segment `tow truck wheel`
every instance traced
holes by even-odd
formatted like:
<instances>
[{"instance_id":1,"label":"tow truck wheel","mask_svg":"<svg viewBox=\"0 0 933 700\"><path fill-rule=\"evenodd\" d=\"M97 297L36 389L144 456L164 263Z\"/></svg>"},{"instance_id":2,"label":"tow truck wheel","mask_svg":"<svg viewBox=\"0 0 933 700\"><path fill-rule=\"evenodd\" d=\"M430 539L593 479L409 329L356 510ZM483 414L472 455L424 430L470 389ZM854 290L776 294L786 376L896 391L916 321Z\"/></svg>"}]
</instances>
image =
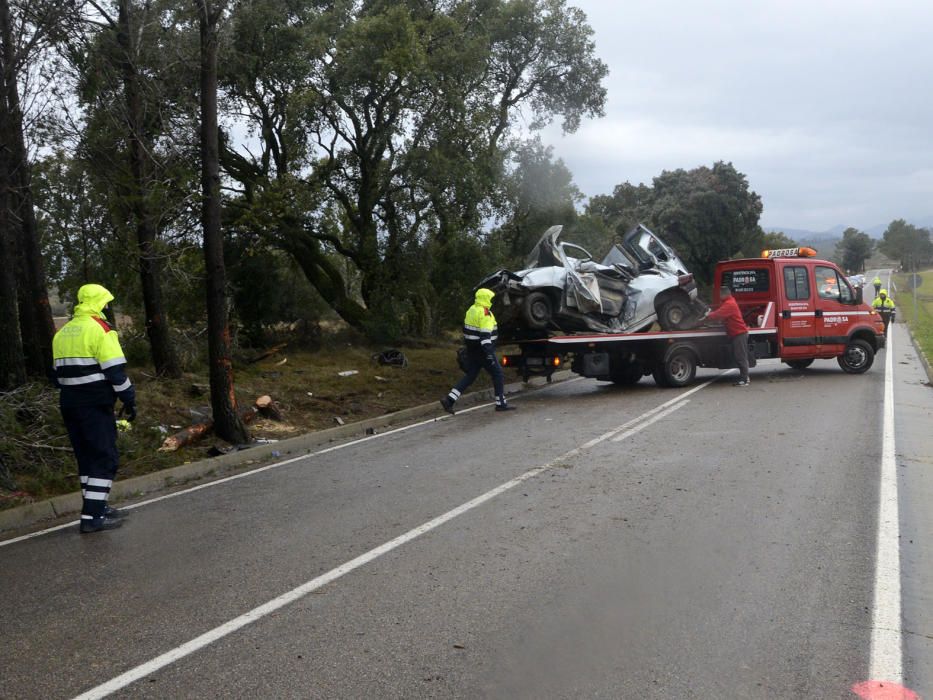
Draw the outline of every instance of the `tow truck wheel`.
<instances>
[{"instance_id":1,"label":"tow truck wheel","mask_svg":"<svg viewBox=\"0 0 933 700\"><path fill-rule=\"evenodd\" d=\"M837 360L839 365L845 372L855 374L864 373L872 366L874 358L874 352L871 346L867 341L860 339L854 339L850 341L842 355L838 356Z\"/></svg>"},{"instance_id":2,"label":"tow truck wheel","mask_svg":"<svg viewBox=\"0 0 933 700\"><path fill-rule=\"evenodd\" d=\"M693 381L696 374L696 360L694 354L687 350L679 350L672 353L664 362L660 369L664 383L658 382L663 386L672 387L676 388L685 386ZM656 381L659 379L655 376Z\"/></svg>"},{"instance_id":3,"label":"tow truck wheel","mask_svg":"<svg viewBox=\"0 0 933 700\"><path fill-rule=\"evenodd\" d=\"M551 299L545 292L539 291L535 291L528 294L523 303L522 308L524 319L528 327L532 329L543 329L547 327L551 319L553 311L553 307Z\"/></svg>"},{"instance_id":4,"label":"tow truck wheel","mask_svg":"<svg viewBox=\"0 0 933 700\"><path fill-rule=\"evenodd\" d=\"M813 359L811 357L810 359L792 360L787 361L788 366L794 369L798 370L802 370L807 368L813 363Z\"/></svg>"}]
</instances>

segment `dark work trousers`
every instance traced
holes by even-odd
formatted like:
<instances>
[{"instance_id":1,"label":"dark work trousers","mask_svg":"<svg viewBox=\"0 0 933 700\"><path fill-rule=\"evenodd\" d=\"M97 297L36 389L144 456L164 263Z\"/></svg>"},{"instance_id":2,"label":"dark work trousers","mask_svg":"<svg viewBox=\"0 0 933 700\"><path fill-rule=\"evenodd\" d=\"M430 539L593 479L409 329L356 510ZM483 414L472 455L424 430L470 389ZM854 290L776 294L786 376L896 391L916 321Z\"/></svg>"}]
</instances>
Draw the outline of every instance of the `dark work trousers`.
<instances>
[{"instance_id":1,"label":"dark work trousers","mask_svg":"<svg viewBox=\"0 0 933 700\"><path fill-rule=\"evenodd\" d=\"M505 405L503 372L495 355L487 356L482 350L469 347L467 354L467 365L466 372L451 391L449 397L455 402L461 395L476 379L480 371L484 369L488 372L493 381L497 405Z\"/></svg>"},{"instance_id":2,"label":"dark work trousers","mask_svg":"<svg viewBox=\"0 0 933 700\"><path fill-rule=\"evenodd\" d=\"M97 406L62 407L61 411L77 461L83 497L82 519L89 519L103 516L113 480L116 474L119 458L116 443L117 433L113 405Z\"/></svg>"},{"instance_id":3,"label":"dark work trousers","mask_svg":"<svg viewBox=\"0 0 933 700\"><path fill-rule=\"evenodd\" d=\"M882 318L884 325L884 335L887 336L888 334L888 328L894 314L894 310L888 309L881 309L879 312Z\"/></svg>"},{"instance_id":4,"label":"dark work trousers","mask_svg":"<svg viewBox=\"0 0 933 700\"><path fill-rule=\"evenodd\" d=\"M740 371L740 379L745 380L749 379L748 340L748 332L731 337L734 357L737 365Z\"/></svg>"}]
</instances>

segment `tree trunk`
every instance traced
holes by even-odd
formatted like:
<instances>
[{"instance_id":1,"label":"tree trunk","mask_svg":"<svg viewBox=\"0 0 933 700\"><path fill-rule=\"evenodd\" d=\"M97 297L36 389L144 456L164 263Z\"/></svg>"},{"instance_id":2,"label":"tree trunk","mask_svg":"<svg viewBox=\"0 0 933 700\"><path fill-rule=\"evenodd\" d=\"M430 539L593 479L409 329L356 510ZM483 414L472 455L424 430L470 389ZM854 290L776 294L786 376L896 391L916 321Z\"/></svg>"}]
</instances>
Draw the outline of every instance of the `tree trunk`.
<instances>
[{"instance_id":1,"label":"tree trunk","mask_svg":"<svg viewBox=\"0 0 933 700\"><path fill-rule=\"evenodd\" d=\"M211 397L215 432L230 443L242 443L249 440L248 433L237 411L230 348L230 335L227 314L225 267L222 244L219 163L219 136L217 116L217 24L220 12L216 8L212 9L210 0L194 0L199 17L200 39L200 81L202 212L206 281Z\"/></svg>"},{"instance_id":2,"label":"tree trunk","mask_svg":"<svg viewBox=\"0 0 933 700\"><path fill-rule=\"evenodd\" d=\"M152 144L144 141L144 108L135 60L135 52L130 14L130 0L119 0L118 41L122 51L121 69L125 100L130 167L132 178L132 208L135 216L140 275L145 314L145 324L155 371L159 375L177 378L182 375L171 341L164 310L161 283L161 265L155 251L157 231L150 208L147 178Z\"/></svg>"},{"instance_id":3,"label":"tree trunk","mask_svg":"<svg viewBox=\"0 0 933 700\"><path fill-rule=\"evenodd\" d=\"M48 298L45 271L38 240L38 230L31 193L31 173L23 130L23 120L17 84L18 66L11 26L8 0L0 0L0 50L2 54L2 87L6 118L3 130L4 152L10 187L7 191L7 207L9 230L14 232L19 259L16 268L19 274L19 316L23 342L29 351L24 359L28 374L39 376L50 376L52 369L52 341L55 331Z\"/></svg>"},{"instance_id":4,"label":"tree trunk","mask_svg":"<svg viewBox=\"0 0 933 700\"><path fill-rule=\"evenodd\" d=\"M0 342L0 391L7 390L23 385L26 381L26 371L20 330L17 300L17 288L13 265L4 263L0 267L0 328L5 329L3 342ZM9 182L7 169L8 153L4 140L0 137L0 260L9 261L13 259L13 249L10 233L9 201ZM5 100L0 100L0 134L6 133L7 115L5 107Z\"/></svg>"}]
</instances>

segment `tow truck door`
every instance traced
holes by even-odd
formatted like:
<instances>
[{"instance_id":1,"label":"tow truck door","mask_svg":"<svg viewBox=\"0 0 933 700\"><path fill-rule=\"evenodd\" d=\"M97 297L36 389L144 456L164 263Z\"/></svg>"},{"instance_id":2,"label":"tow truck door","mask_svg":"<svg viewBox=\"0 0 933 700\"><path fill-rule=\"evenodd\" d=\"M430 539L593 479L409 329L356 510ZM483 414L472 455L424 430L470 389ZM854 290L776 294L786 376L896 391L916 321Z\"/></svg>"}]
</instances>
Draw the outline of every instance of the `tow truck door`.
<instances>
[{"instance_id":1,"label":"tow truck door","mask_svg":"<svg viewBox=\"0 0 933 700\"><path fill-rule=\"evenodd\" d=\"M855 318L856 296L844 276L833 267L822 265L815 265L814 270L817 286L815 298L815 316L817 336L820 340L820 351L825 354L839 354L843 352L848 339L848 330Z\"/></svg>"},{"instance_id":2,"label":"tow truck door","mask_svg":"<svg viewBox=\"0 0 933 700\"><path fill-rule=\"evenodd\" d=\"M792 359L796 357L813 357L817 350L817 339L816 310L811 272L812 265L794 260L780 265L782 286L778 321L782 346L780 352L782 359Z\"/></svg>"}]
</instances>

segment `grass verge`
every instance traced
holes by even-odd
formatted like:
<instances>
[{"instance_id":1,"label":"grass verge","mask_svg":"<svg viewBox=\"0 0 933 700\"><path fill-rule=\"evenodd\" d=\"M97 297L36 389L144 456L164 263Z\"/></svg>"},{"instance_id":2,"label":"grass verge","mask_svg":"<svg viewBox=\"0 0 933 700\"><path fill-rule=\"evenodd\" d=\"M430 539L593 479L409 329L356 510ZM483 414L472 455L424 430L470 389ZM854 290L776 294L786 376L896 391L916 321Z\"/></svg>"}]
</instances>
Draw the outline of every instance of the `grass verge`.
<instances>
[{"instance_id":1,"label":"grass verge","mask_svg":"<svg viewBox=\"0 0 933 700\"><path fill-rule=\"evenodd\" d=\"M328 344L316 352L283 348L255 363L244 357L234 364L237 399L241 406L251 405L260 395L271 395L278 403L285 419L279 422L259 418L249 425L252 438L278 440L375 417L439 400L460 376L455 357L456 342L438 342L398 347L409 361L406 367L379 364L373 356L385 348L340 342ZM0 393L0 510L77 490L77 468L58 409L58 391L44 385L32 384L12 392ZM172 452L158 452L164 438L208 416L210 401L207 372L187 373L177 381L154 377L150 367L130 367L128 372L137 389L138 417L131 430L117 436L121 459L118 478L127 478L203 459L229 446L211 433L195 444ZM491 385L484 372L470 390L480 390Z\"/></svg>"},{"instance_id":2,"label":"grass verge","mask_svg":"<svg viewBox=\"0 0 933 700\"><path fill-rule=\"evenodd\" d=\"M893 279L895 288L893 297L897 308L898 320L908 323L912 333L921 349L928 359L933 359L933 269L918 272L921 282L914 291L911 281L911 275L902 273L894 274Z\"/></svg>"}]
</instances>

